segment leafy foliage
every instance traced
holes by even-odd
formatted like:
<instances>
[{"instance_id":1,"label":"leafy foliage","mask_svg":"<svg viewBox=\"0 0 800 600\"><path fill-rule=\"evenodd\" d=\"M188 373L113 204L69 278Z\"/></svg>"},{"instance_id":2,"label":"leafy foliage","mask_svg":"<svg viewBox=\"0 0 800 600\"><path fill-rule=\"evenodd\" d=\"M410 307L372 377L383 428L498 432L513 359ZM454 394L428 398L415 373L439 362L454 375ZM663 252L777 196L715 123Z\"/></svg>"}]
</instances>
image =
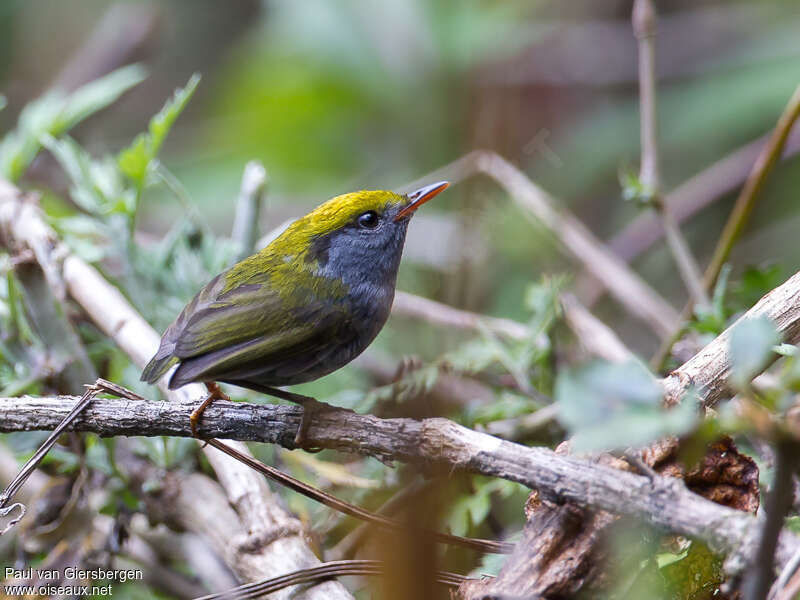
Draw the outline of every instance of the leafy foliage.
<instances>
[{"instance_id":1,"label":"leafy foliage","mask_svg":"<svg viewBox=\"0 0 800 600\"><path fill-rule=\"evenodd\" d=\"M749 383L767 364L770 358L774 357L774 348L780 341L780 337L773 323L765 317L748 319L735 326L731 332L730 339L731 371L731 381L739 389L745 388Z\"/></svg>"},{"instance_id":2,"label":"leafy foliage","mask_svg":"<svg viewBox=\"0 0 800 600\"><path fill-rule=\"evenodd\" d=\"M170 129L191 98L200 81L200 74L194 74L183 88L176 90L173 96L151 120L148 126L148 131L137 136L129 147L121 151L118 158L118 164L120 169L134 184L137 191L137 198L153 173L157 156Z\"/></svg>"},{"instance_id":3,"label":"leafy foliage","mask_svg":"<svg viewBox=\"0 0 800 600\"><path fill-rule=\"evenodd\" d=\"M584 366L562 370L558 375L555 391L555 400L559 407L559 419L573 436L573 448L577 451L618 449L630 446L639 446L667 435L680 435L688 432L694 427L698 419L696 404L686 397L679 406L669 410L664 409L662 405L663 390L656 380L640 362L630 362L623 364L594 362Z\"/></svg>"},{"instance_id":4,"label":"leafy foliage","mask_svg":"<svg viewBox=\"0 0 800 600\"><path fill-rule=\"evenodd\" d=\"M122 68L84 86L67 96L55 90L30 103L22 112L16 129L6 135L0 143L0 174L15 182L24 172L41 148L43 135L58 137L89 116L112 103L123 93L143 80L145 76L143 68L137 65Z\"/></svg>"}]
</instances>

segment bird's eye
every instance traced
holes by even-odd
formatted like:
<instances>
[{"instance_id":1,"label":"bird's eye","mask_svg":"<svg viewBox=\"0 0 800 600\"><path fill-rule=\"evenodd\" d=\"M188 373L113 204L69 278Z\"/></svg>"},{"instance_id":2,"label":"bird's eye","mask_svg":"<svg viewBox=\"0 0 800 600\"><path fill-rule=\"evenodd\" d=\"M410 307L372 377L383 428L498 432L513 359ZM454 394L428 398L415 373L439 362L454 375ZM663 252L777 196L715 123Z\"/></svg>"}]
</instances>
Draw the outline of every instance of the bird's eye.
<instances>
[{"instance_id":1,"label":"bird's eye","mask_svg":"<svg viewBox=\"0 0 800 600\"><path fill-rule=\"evenodd\" d=\"M357 220L358 224L361 228L370 229L374 229L378 226L379 222L378 214L374 211L367 211L359 216Z\"/></svg>"}]
</instances>

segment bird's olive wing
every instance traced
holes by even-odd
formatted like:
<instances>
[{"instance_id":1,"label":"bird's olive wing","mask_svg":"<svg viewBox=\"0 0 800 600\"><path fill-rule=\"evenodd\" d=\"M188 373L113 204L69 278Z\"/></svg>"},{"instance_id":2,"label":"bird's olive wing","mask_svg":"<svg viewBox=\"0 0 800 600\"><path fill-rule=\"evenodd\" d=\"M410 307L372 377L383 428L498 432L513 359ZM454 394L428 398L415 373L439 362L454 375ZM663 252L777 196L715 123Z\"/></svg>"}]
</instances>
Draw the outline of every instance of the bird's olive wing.
<instances>
[{"instance_id":1,"label":"bird's olive wing","mask_svg":"<svg viewBox=\"0 0 800 600\"><path fill-rule=\"evenodd\" d=\"M326 321L335 320L340 312L326 302L318 299L308 290L296 290L290 298L271 289L269 284L251 284L241 285L225 293L217 294L215 288L218 284L208 286L188 308L189 314L183 315L175 340L174 355L185 359L248 342L258 341L247 345L251 356L262 356L276 350L293 346L310 337L324 315Z\"/></svg>"},{"instance_id":2,"label":"bird's olive wing","mask_svg":"<svg viewBox=\"0 0 800 600\"><path fill-rule=\"evenodd\" d=\"M314 367L328 350L334 351L340 344L349 342L348 312L343 305L319 300L309 293L290 310L286 308L286 301L275 294L249 286L242 286L232 293L224 294L206 306L200 301L186 320L177 338L174 352L182 361L170 381L170 387L178 387L192 381L204 380L237 381L260 377L274 382L290 379Z\"/></svg>"}]
</instances>

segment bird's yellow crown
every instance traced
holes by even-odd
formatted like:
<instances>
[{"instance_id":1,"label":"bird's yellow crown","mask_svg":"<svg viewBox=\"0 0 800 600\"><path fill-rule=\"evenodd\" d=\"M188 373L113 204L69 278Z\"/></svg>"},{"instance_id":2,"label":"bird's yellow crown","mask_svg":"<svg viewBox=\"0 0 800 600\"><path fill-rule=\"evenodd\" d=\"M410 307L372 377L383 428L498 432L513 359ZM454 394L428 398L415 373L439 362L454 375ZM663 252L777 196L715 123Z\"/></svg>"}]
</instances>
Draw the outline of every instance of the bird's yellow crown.
<instances>
[{"instance_id":1,"label":"bird's yellow crown","mask_svg":"<svg viewBox=\"0 0 800 600\"><path fill-rule=\"evenodd\" d=\"M302 260L316 238L341 229L365 212L374 211L381 215L390 205L409 203L406 197L390 191L378 190L368 191L364 190L341 195L328 200L306 215L295 221L271 243L261 251L233 266L226 275L226 291L264 271L268 265L274 269L273 276L280 278L282 274L289 275L292 271L291 263Z\"/></svg>"},{"instance_id":2,"label":"bird's yellow crown","mask_svg":"<svg viewBox=\"0 0 800 600\"><path fill-rule=\"evenodd\" d=\"M386 210L387 206L408 203L406 198L394 192L381 190L371 191L364 190L345 194L330 199L303 217L293 223L277 239L288 238L294 241L298 239L306 244L316 237L340 229L362 214L368 211L374 211L381 214Z\"/></svg>"}]
</instances>

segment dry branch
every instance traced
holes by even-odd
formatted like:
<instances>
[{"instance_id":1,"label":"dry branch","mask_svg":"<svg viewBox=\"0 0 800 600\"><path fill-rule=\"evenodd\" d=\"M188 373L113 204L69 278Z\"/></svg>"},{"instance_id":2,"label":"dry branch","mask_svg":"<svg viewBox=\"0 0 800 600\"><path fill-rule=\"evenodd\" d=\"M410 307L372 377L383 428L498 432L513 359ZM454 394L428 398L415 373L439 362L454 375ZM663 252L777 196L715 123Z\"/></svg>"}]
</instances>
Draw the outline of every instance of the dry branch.
<instances>
[{"instance_id":1,"label":"dry branch","mask_svg":"<svg viewBox=\"0 0 800 600\"><path fill-rule=\"evenodd\" d=\"M510 319L490 317L463 310L457 309L435 301L398 290L395 295L392 311L392 315L414 318L452 329L478 331L484 327L493 333L517 340L525 339L533 335L531 331L526 325Z\"/></svg>"},{"instance_id":2,"label":"dry branch","mask_svg":"<svg viewBox=\"0 0 800 600\"><path fill-rule=\"evenodd\" d=\"M682 395L692 386L699 389L704 406L711 406L729 393L727 378L730 371L729 344L731 331L744 320L760 317L768 317L781 333L785 342L793 344L800 342L800 273L797 273L780 286L769 292L739 319L688 361L668 375L663 381L665 392L665 402L670 405L679 402Z\"/></svg>"},{"instance_id":3,"label":"dry branch","mask_svg":"<svg viewBox=\"0 0 800 600\"><path fill-rule=\"evenodd\" d=\"M530 180L524 173L495 153L480 152L475 160L479 170L496 180L525 212L535 218L551 231L571 254L577 258L593 276L602 281L612 295L635 316L658 333L672 331L678 319L678 314L666 301L614 254L575 217L562 208L557 210L555 200Z\"/></svg>"},{"instance_id":4,"label":"dry branch","mask_svg":"<svg viewBox=\"0 0 800 600\"><path fill-rule=\"evenodd\" d=\"M574 333L580 344L591 354L612 362L624 362L635 359L635 355L626 347L613 330L593 315L587 308L583 306L573 294L567 293L561 295L560 300L566 323Z\"/></svg>"}]
</instances>

